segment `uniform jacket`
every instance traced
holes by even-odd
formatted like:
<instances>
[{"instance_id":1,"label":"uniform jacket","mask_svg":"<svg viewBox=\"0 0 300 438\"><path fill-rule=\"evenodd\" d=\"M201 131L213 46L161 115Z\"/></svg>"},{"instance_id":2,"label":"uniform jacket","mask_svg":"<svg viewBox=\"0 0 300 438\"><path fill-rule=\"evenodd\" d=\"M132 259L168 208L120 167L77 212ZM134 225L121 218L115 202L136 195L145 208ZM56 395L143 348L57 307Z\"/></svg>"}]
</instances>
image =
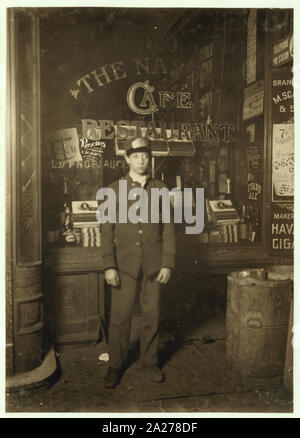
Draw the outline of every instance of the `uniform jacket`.
<instances>
[{"instance_id":1,"label":"uniform jacket","mask_svg":"<svg viewBox=\"0 0 300 438\"><path fill-rule=\"evenodd\" d=\"M160 181L149 177L144 187L148 195L148 205L149 219L147 224L141 222L134 224L129 221L126 223L118 223L118 217L119 195L119 181L114 182L110 187L114 189L116 195L117 207L117 212L116 223L102 223L102 250L104 270L111 268L115 268L135 278L138 277L141 267L145 275L152 275L159 271L161 267L168 267L173 269L175 264L175 231L173 222L167 223L151 223L150 212L151 214L151 205L150 192L151 188L158 188L167 187ZM126 175L123 179L127 179L127 195L130 190L135 187L141 187L138 182L134 182L130 176ZM128 201L128 210L135 201Z\"/></svg>"}]
</instances>

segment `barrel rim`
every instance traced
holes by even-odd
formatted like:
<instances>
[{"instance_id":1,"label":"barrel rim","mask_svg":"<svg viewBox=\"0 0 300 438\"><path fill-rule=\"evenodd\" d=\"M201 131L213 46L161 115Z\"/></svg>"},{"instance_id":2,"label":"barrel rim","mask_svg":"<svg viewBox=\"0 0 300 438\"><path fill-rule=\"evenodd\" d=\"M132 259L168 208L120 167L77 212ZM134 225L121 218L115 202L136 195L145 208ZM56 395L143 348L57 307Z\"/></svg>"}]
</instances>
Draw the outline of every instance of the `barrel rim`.
<instances>
[{"instance_id":1,"label":"barrel rim","mask_svg":"<svg viewBox=\"0 0 300 438\"><path fill-rule=\"evenodd\" d=\"M242 277L234 277L230 274L227 278L228 280L233 282L236 283L242 283L243 285L247 285L255 283L266 286L266 287L274 285L275 286L287 285L287 284L291 283L291 279L283 279L277 280L266 278L263 279L250 276Z\"/></svg>"}]
</instances>

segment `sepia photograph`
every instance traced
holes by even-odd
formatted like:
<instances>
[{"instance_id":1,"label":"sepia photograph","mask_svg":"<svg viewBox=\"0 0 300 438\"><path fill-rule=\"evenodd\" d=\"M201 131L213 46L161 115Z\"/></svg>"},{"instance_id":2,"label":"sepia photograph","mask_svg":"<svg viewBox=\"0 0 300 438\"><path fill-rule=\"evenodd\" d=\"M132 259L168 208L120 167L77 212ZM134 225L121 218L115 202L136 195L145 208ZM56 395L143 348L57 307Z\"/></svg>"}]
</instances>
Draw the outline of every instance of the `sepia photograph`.
<instances>
[{"instance_id":1,"label":"sepia photograph","mask_svg":"<svg viewBox=\"0 0 300 438\"><path fill-rule=\"evenodd\" d=\"M184 414L203 415L216 414L290 415L295 413L294 383L294 88L297 71L294 67L294 7L260 7L212 7L199 1L199 7L134 6L81 6L56 5L49 5L4 7L5 39L5 221L5 414L44 414L159 415ZM110 425L109 432L121 432Z\"/></svg>"}]
</instances>

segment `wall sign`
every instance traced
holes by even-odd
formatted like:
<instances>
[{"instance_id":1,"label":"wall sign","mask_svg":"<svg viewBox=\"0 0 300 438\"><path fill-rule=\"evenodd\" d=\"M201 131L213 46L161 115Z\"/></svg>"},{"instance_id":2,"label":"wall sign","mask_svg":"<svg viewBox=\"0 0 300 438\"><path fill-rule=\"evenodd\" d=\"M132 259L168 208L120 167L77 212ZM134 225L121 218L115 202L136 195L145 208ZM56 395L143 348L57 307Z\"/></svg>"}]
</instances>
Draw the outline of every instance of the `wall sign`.
<instances>
[{"instance_id":1,"label":"wall sign","mask_svg":"<svg viewBox=\"0 0 300 438\"><path fill-rule=\"evenodd\" d=\"M272 160L272 201L289 201L293 198L294 192L294 124L275 124L273 127L273 137Z\"/></svg>"},{"instance_id":2,"label":"wall sign","mask_svg":"<svg viewBox=\"0 0 300 438\"><path fill-rule=\"evenodd\" d=\"M272 155L271 159L272 163L272 200L270 208L270 217L271 221L269 226L271 250L273 254L287 257L291 257L294 249L294 207L293 202L294 186L294 101L292 67L288 64L272 70L272 93L271 97L272 105ZM288 44L287 40L279 42L274 48L273 61L277 67L286 62L290 61L292 58L287 56ZM292 53L292 39L290 41L291 55Z\"/></svg>"},{"instance_id":3,"label":"wall sign","mask_svg":"<svg viewBox=\"0 0 300 438\"><path fill-rule=\"evenodd\" d=\"M273 203L271 207L271 242L272 250L278 253L286 253L294 249L294 208L293 204L287 204Z\"/></svg>"},{"instance_id":4,"label":"wall sign","mask_svg":"<svg viewBox=\"0 0 300 438\"><path fill-rule=\"evenodd\" d=\"M278 67L290 61L293 57L293 50L294 46L293 39L293 35L291 35L291 36L282 40L274 45L273 50L273 56L272 60L273 64L274 67Z\"/></svg>"},{"instance_id":5,"label":"wall sign","mask_svg":"<svg viewBox=\"0 0 300 438\"><path fill-rule=\"evenodd\" d=\"M243 120L245 120L261 115L263 112L264 85L264 81L262 80L255 83L245 88L244 94L243 115Z\"/></svg>"},{"instance_id":6,"label":"wall sign","mask_svg":"<svg viewBox=\"0 0 300 438\"><path fill-rule=\"evenodd\" d=\"M76 128L70 128L68 129L58 130L48 133L47 140L48 150L52 155L53 159L58 162L71 164L78 161L82 161L82 157L80 153L79 140Z\"/></svg>"},{"instance_id":7,"label":"wall sign","mask_svg":"<svg viewBox=\"0 0 300 438\"><path fill-rule=\"evenodd\" d=\"M261 170L261 166L262 162L261 156L260 145L256 143L251 143L246 146L247 148L248 172L256 172Z\"/></svg>"},{"instance_id":8,"label":"wall sign","mask_svg":"<svg viewBox=\"0 0 300 438\"><path fill-rule=\"evenodd\" d=\"M262 192L262 185L259 183L255 182L252 182L248 183L248 199L254 201L256 201L260 199Z\"/></svg>"},{"instance_id":9,"label":"wall sign","mask_svg":"<svg viewBox=\"0 0 300 438\"><path fill-rule=\"evenodd\" d=\"M93 126L100 129L101 133L101 139L120 139L122 140L132 138L136 136L144 136L151 140L162 141L170 140L183 141L216 142L222 142L227 143L236 141L236 129L235 125L226 123L211 124L201 123L177 123L161 121L143 120L122 120L115 122L111 120L82 119L82 136L86 137L88 132Z\"/></svg>"},{"instance_id":10,"label":"wall sign","mask_svg":"<svg viewBox=\"0 0 300 438\"><path fill-rule=\"evenodd\" d=\"M89 159L93 160L97 160L101 158L103 154L103 150L104 150L106 146L105 143L99 140L93 141L83 137L81 138L80 139L80 148L81 154L84 160L88 160Z\"/></svg>"},{"instance_id":11,"label":"wall sign","mask_svg":"<svg viewBox=\"0 0 300 438\"><path fill-rule=\"evenodd\" d=\"M291 67L284 67L273 71L272 78L272 117L273 123L293 123L294 119L294 100L293 83L293 79Z\"/></svg>"},{"instance_id":12,"label":"wall sign","mask_svg":"<svg viewBox=\"0 0 300 438\"><path fill-rule=\"evenodd\" d=\"M87 94L85 93L92 94L97 88L101 88L110 84L128 77L127 68L122 60L121 60L98 67L78 79L70 90L70 93L75 100ZM161 57L156 57L152 58L146 57L139 57L134 60L134 64L136 75L138 76L145 73L148 75L167 74L172 70L178 70L178 60L174 60L173 65L167 65L169 64L165 58Z\"/></svg>"},{"instance_id":13,"label":"wall sign","mask_svg":"<svg viewBox=\"0 0 300 438\"><path fill-rule=\"evenodd\" d=\"M129 108L134 112L141 115L148 115L160 110L154 99L153 93L155 88L150 85L149 81L144 82L138 82L131 85L128 90L127 95L127 103ZM180 109L189 109L192 107L191 94L190 92L182 91L172 92L174 91L159 91L159 106L163 108L169 105L172 105ZM136 92L140 89L144 90L143 97L139 104L136 101Z\"/></svg>"}]
</instances>

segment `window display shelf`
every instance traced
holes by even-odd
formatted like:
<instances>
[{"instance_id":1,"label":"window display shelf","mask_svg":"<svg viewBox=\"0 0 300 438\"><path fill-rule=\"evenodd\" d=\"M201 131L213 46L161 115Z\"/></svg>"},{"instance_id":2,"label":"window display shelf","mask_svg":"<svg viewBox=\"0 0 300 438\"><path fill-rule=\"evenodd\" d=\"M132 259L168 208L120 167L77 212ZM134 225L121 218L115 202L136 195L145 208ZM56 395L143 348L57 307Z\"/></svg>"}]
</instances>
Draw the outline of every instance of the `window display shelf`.
<instances>
[{"instance_id":1,"label":"window display shelf","mask_svg":"<svg viewBox=\"0 0 300 438\"><path fill-rule=\"evenodd\" d=\"M46 266L57 272L83 272L102 271L102 255L101 248L93 247L86 248L80 247L56 247L48 247L45 252L44 261Z\"/></svg>"}]
</instances>

